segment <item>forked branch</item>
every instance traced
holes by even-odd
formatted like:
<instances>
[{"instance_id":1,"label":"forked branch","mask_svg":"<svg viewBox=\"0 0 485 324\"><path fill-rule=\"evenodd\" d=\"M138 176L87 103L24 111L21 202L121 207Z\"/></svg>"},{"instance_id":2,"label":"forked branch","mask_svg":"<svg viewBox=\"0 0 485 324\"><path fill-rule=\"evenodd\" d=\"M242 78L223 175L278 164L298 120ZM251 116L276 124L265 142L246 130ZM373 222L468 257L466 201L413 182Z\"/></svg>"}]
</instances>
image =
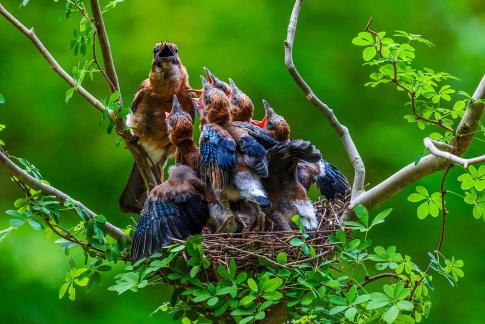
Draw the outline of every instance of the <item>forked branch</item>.
<instances>
[{"instance_id":1,"label":"forked branch","mask_svg":"<svg viewBox=\"0 0 485 324\"><path fill-rule=\"evenodd\" d=\"M364 205L368 208L372 208L385 201L401 191L401 190L422 178L437 171L445 169L449 164L449 159L429 154L419 160L419 163L411 163L395 173L374 187L364 193L351 202L350 209L360 203ZM484 75L473 95L470 103L456 130L456 134L451 144L454 155L459 156L463 155L467 150L470 145L485 109L485 104L482 99L485 99L485 75Z\"/></svg>"},{"instance_id":2,"label":"forked branch","mask_svg":"<svg viewBox=\"0 0 485 324\"><path fill-rule=\"evenodd\" d=\"M293 8L288 27L287 38L285 42L285 64L294 80L298 86L304 93L307 99L318 109L322 112L338 135L343 143L345 149L354 169L354 176L351 199L353 200L364 191L365 173L365 166L356 146L347 128L341 124L332 110L314 94L314 92L301 76L294 65L293 58L293 47L298 18L302 6L303 0L296 0Z\"/></svg>"},{"instance_id":3,"label":"forked branch","mask_svg":"<svg viewBox=\"0 0 485 324\"><path fill-rule=\"evenodd\" d=\"M0 14L27 37L29 38L56 73L62 77L70 86L75 87L77 92L99 111L102 112L107 111L110 118L114 119L117 133L121 136L134 158L140 170L148 191L151 190L157 183L157 178L151 171L148 161L147 155L143 148L134 141L130 133L126 128L124 124L124 120L115 111L106 108L102 102L95 97L83 87L61 67L34 32L33 28L29 29L24 25L15 17L0 3ZM118 92L119 88L118 81L114 67L108 40L98 3L95 1L97 5L97 11L93 8L93 12L102 50L103 58L110 81L110 89ZM120 99L120 110L122 108Z\"/></svg>"},{"instance_id":4,"label":"forked branch","mask_svg":"<svg viewBox=\"0 0 485 324\"><path fill-rule=\"evenodd\" d=\"M444 146L447 144L437 141L435 141L427 137L423 141L425 146L430 153L434 155L448 160L456 164L460 164L466 168L470 165L482 162L485 162L485 155L480 156L472 158L463 158L454 154L440 149L439 146Z\"/></svg>"}]
</instances>

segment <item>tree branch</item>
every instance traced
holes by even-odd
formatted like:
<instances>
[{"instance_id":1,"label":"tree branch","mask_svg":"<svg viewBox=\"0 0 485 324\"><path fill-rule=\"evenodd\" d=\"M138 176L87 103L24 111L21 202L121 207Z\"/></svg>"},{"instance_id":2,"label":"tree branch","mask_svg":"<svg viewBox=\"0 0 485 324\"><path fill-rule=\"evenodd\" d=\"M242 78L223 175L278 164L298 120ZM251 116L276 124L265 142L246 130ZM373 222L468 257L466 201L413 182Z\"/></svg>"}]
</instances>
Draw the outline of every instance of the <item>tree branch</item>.
<instances>
[{"instance_id":1,"label":"tree branch","mask_svg":"<svg viewBox=\"0 0 485 324\"><path fill-rule=\"evenodd\" d=\"M59 64L36 35L32 29L29 29L17 19L4 7L0 3L0 14L32 41L39 51L56 73L62 77L70 86L76 87L77 92L97 109L103 113L106 109L104 105L88 91L76 82ZM120 118L118 114L111 109L107 109L110 118L114 119L117 133L122 137L127 147L133 156L140 170L148 191L152 189L158 183L157 178L151 171L147 155L143 148L134 141L130 132L126 129L123 118ZM100 46L109 52L103 52L103 56L104 62L113 62L111 56L108 42ZM114 76L114 80L110 80L110 90L112 87L111 82L119 89L116 73L114 70L107 71L108 75ZM100 25L100 29L104 29L104 24L101 17L101 22L96 22L96 26ZM99 32L105 35L103 39L107 40L106 32ZM122 108L120 100L120 110Z\"/></svg>"},{"instance_id":2,"label":"tree branch","mask_svg":"<svg viewBox=\"0 0 485 324\"><path fill-rule=\"evenodd\" d=\"M90 0L91 9L98 36L99 41L101 48L105 69L110 82L111 91L113 92L120 91L119 83L112 56L111 49L102 14L98 0Z\"/></svg>"},{"instance_id":3,"label":"tree branch","mask_svg":"<svg viewBox=\"0 0 485 324\"><path fill-rule=\"evenodd\" d=\"M91 9L100 45L105 68L107 74L110 82L111 92L120 91L120 88L118 78L114 64L109 40L105 26L101 9L98 0L90 0ZM144 149L132 139L130 132L126 129L124 119L116 117L115 124L117 133L123 138L125 139L125 144L132 154L140 171L148 192L158 184L158 175L154 175L150 166L149 158ZM121 94L119 100L120 112L123 106Z\"/></svg>"},{"instance_id":4,"label":"tree branch","mask_svg":"<svg viewBox=\"0 0 485 324\"><path fill-rule=\"evenodd\" d=\"M341 124L331 109L315 95L310 87L301 76L294 65L293 58L293 46L297 23L303 0L296 0L293 8L288 27L287 39L284 44L285 48L285 64L294 80L298 86L304 93L307 99L318 109L323 113L342 141L345 149L354 169L354 176L351 199L353 200L364 191L365 171L365 167L363 162L348 130L345 126Z\"/></svg>"},{"instance_id":5,"label":"tree branch","mask_svg":"<svg viewBox=\"0 0 485 324\"><path fill-rule=\"evenodd\" d=\"M423 141L425 146L430 153L436 156L449 160L455 164L459 164L467 168L469 165L482 162L485 162L485 155L480 156L472 158L463 158L449 152L443 151L438 148L439 145L446 145L445 143L434 141L427 137Z\"/></svg>"},{"instance_id":6,"label":"tree branch","mask_svg":"<svg viewBox=\"0 0 485 324\"><path fill-rule=\"evenodd\" d=\"M27 173L10 160L6 153L0 150L0 164L11 172L11 174L32 188L37 189L56 197L60 202L70 201L74 205L83 210L87 217L91 219L95 218L96 214L80 202L72 198L54 187L45 184L41 182ZM105 226L106 230L109 235L118 240L124 238L129 241L131 240L122 230L106 221Z\"/></svg>"},{"instance_id":7,"label":"tree branch","mask_svg":"<svg viewBox=\"0 0 485 324\"><path fill-rule=\"evenodd\" d=\"M351 209L355 207L359 203L364 205L368 208L372 208L395 195L403 189L420 179L439 170L446 169L450 160L430 154L420 159L419 163L412 163L401 169L379 184L362 194L352 201L349 207ZM484 112L485 106L482 100L485 98L485 76L484 74L472 98L472 102L468 107L457 128L455 137L451 144L455 155L459 156L465 153L474 137L474 133Z\"/></svg>"},{"instance_id":8,"label":"tree branch","mask_svg":"<svg viewBox=\"0 0 485 324\"><path fill-rule=\"evenodd\" d=\"M30 39L55 72L63 78L71 87L75 87L77 92L96 108L101 112L105 112L105 105L83 87L77 84L77 81L73 78L64 70L47 49L36 35L33 28L29 29L17 19L0 3L0 14L26 36ZM111 110L108 110L109 116L113 117L115 113Z\"/></svg>"}]
</instances>

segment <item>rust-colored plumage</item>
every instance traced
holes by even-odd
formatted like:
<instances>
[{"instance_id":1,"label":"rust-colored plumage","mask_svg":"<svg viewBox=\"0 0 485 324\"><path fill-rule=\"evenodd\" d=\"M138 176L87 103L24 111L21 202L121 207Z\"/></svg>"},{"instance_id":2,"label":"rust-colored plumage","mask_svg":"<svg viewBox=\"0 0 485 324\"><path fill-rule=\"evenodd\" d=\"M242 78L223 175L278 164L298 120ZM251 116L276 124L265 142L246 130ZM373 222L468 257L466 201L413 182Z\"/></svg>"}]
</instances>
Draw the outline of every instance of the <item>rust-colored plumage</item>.
<instances>
[{"instance_id":1,"label":"rust-colored plumage","mask_svg":"<svg viewBox=\"0 0 485 324\"><path fill-rule=\"evenodd\" d=\"M187 71L180 59L176 45L168 42L156 43L154 48L153 57L149 78L143 81L135 95L130 112L127 117L127 125L143 147L147 153L155 172L164 167L167 159L174 154L175 150L168 137L166 125L164 121L165 113L170 111L172 107L172 97L176 95L183 109L193 117L194 105L192 101L193 95L189 84ZM139 171L135 165L130 176L128 183L120 199L121 209L126 212L139 212L143 204L145 188Z\"/></svg>"},{"instance_id":2,"label":"rust-colored plumage","mask_svg":"<svg viewBox=\"0 0 485 324\"><path fill-rule=\"evenodd\" d=\"M254 110L254 106L250 98L238 88L232 79L229 79L230 86L232 90L232 94L230 95L231 111L230 109L231 117L231 121L251 122L253 116Z\"/></svg>"}]
</instances>

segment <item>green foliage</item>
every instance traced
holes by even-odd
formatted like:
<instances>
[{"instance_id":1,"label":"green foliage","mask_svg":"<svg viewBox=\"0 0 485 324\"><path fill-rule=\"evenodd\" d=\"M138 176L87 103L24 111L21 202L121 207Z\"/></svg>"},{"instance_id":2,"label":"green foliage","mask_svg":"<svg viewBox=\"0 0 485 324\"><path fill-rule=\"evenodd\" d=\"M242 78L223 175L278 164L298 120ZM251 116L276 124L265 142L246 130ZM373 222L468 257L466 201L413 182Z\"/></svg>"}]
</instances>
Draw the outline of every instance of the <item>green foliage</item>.
<instances>
[{"instance_id":1,"label":"green foliage","mask_svg":"<svg viewBox=\"0 0 485 324\"><path fill-rule=\"evenodd\" d=\"M381 212L372 218L362 205L356 208L359 221L346 222L355 229L354 233L365 237L353 237L350 232L339 230L329 240L335 248L333 256L320 263L303 262L290 267L286 254L282 251L276 255L276 263L263 259L259 260L260 268L239 270L234 259L230 259L226 265L215 264L205 256L201 237L192 237L185 243L178 243L164 248L161 253L127 266L124 272L116 276L116 284L108 288L120 294L129 291L135 292L144 287L169 283L174 289L171 302L161 305L156 311L169 311L175 319L197 320L204 318L215 321L227 321L231 319L241 323L251 323L265 318L267 310L279 303L286 303L290 319L300 324L309 320L316 323L348 321L358 323L381 319L389 323L407 318L415 320L428 314L430 302L425 283L421 283L414 296L410 297L411 283L417 282L422 273L409 256L402 257L393 245L385 249L379 245L373 248L375 255L368 252L372 242L366 236L374 226L383 223L391 211L390 209ZM394 274L387 279L387 272L383 278L388 283L373 290L367 288L366 281L370 276L368 269L371 264L378 274L390 269ZM308 236L301 226L300 235L291 239L291 245L300 249L302 255L315 256L313 247L307 243ZM295 216L292 220L300 227L299 217Z\"/></svg>"},{"instance_id":2,"label":"green foliage","mask_svg":"<svg viewBox=\"0 0 485 324\"><path fill-rule=\"evenodd\" d=\"M430 215L436 218L439 214L439 210L442 208L441 203L441 193L437 192L430 194L426 188L422 186L416 186L416 193L413 193L408 196L408 201L413 202L418 202L420 203L417 209L417 215L419 219L423 219Z\"/></svg>"}]
</instances>

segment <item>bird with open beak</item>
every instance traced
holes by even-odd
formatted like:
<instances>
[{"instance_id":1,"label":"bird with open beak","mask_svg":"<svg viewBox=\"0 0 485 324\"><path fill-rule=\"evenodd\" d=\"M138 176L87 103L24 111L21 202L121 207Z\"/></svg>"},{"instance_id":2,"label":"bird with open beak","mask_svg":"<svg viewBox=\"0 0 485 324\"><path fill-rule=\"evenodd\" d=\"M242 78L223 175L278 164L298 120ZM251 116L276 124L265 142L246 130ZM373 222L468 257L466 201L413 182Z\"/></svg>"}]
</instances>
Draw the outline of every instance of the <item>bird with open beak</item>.
<instances>
[{"instance_id":1,"label":"bird with open beak","mask_svg":"<svg viewBox=\"0 0 485 324\"><path fill-rule=\"evenodd\" d=\"M152 167L154 174L161 176L163 182L163 172L167 159L174 154L175 149L168 137L166 125L164 121L165 113L170 111L172 107L172 98L176 94L184 111L193 116L194 112L193 94L189 85L187 70L180 60L177 45L167 42L161 42L156 44L153 50L153 58L149 78L142 82L135 96L129 113L126 120L126 125L145 150L149 159L149 163ZM121 209L126 212L139 212L143 205L146 189L139 169L134 164L127 184L119 200Z\"/></svg>"},{"instance_id":2,"label":"bird with open beak","mask_svg":"<svg viewBox=\"0 0 485 324\"><path fill-rule=\"evenodd\" d=\"M250 98L236 86L235 82L231 79L229 79L229 82L232 92L230 96L231 109L230 114L231 112L231 121L251 122L253 116L254 110L254 106Z\"/></svg>"},{"instance_id":3,"label":"bird with open beak","mask_svg":"<svg viewBox=\"0 0 485 324\"><path fill-rule=\"evenodd\" d=\"M264 227L265 219L265 214L264 209L269 207L272 203L267 199L267 195L262 186L261 179L268 176L268 163L266 157L266 150L250 135L243 129L233 126L230 120L230 104L227 96L224 92L208 82L204 77L201 77L203 85L203 90L201 106L203 107L203 113L209 124L205 124L201 137L200 146L202 155L207 154L204 150L206 138L208 133L207 125L216 125L224 130L235 143L236 150L235 163L231 171L230 177L224 189L223 194L229 201L236 202L243 202L245 209L253 210L253 215L256 215L257 226L261 228Z\"/></svg>"},{"instance_id":4,"label":"bird with open beak","mask_svg":"<svg viewBox=\"0 0 485 324\"><path fill-rule=\"evenodd\" d=\"M199 176L200 172L200 152L193 139L193 119L183 108L175 95L174 94L171 113L166 113L166 122L169 139L176 148L175 161L178 166L180 164L190 166ZM221 213L221 207L218 202L211 186L205 186L204 198L208 205L210 217L209 216L208 227L215 233L220 226L219 217Z\"/></svg>"},{"instance_id":5,"label":"bird with open beak","mask_svg":"<svg viewBox=\"0 0 485 324\"><path fill-rule=\"evenodd\" d=\"M350 186L346 177L334 166L322 159L316 163L300 162L297 167L297 173L299 181L308 191L313 182L319 189L322 195L331 200L338 198L343 198L350 191ZM264 129L276 140L281 142L290 140L291 128L285 119L276 113L266 100L262 100L266 114L263 120L255 123Z\"/></svg>"},{"instance_id":6,"label":"bird with open beak","mask_svg":"<svg viewBox=\"0 0 485 324\"><path fill-rule=\"evenodd\" d=\"M155 187L149 194L146 200L137 225L131 251L131 257L135 260L148 257L155 253L175 239L183 240L192 235L200 234L208 219L209 215L208 206L204 199L204 184L197 176L194 170L185 165L178 165L170 168L168 180Z\"/></svg>"}]
</instances>

